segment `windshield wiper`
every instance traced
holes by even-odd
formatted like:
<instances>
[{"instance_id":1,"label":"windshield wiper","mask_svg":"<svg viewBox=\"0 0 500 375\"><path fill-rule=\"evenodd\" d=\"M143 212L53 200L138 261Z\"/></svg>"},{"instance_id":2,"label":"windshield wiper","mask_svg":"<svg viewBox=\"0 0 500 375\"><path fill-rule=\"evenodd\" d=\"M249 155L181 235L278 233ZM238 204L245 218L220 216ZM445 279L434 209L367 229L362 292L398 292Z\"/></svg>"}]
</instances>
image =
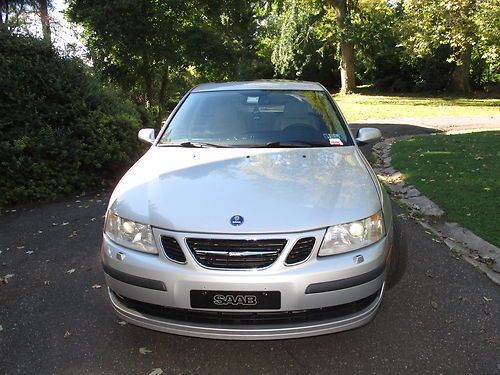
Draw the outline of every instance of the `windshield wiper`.
<instances>
[{"instance_id":1,"label":"windshield wiper","mask_svg":"<svg viewBox=\"0 0 500 375\"><path fill-rule=\"evenodd\" d=\"M169 146L186 147L203 148L212 147L223 148L232 147L230 146L218 145L214 143L191 141L188 141L184 142L178 143L164 144L159 146Z\"/></svg>"},{"instance_id":2,"label":"windshield wiper","mask_svg":"<svg viewBox=\"0 0 500 375\"><path fill-rule=\"evenodd\" d=\"M281 147L285 148L292 147L331 147L332 145L328 143L317 142L305 141L288 141L284 142L278 141L274 141L276 142L272 142L266 143L265 147Z\"/></svg>"}]
</instances>

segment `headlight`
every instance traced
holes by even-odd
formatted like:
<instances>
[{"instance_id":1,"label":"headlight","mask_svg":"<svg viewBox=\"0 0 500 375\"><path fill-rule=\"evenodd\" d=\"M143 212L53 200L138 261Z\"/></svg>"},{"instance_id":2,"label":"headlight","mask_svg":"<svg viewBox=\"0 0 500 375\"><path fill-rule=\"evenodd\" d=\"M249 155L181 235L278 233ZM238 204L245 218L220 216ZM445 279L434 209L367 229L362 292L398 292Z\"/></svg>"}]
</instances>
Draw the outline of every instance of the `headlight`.
<instances>
[{"instance_id":1,"label":"headlight","mask_svg":"<svg viewBox=\"0 0 500 375\"><path fill-rule=\"evenodd\" d=\"M120 217L110 210L107 213L104 231L112 241L131 249L154 254L158 254L158 252L154 240L153 234L150 226L125 219Z\"/></svg>"},{"instance_id":2,"label":"headlight","mask_svg":"<svg viewBox=\"0 0 500 375\"><path fill-rule=\"evenodd\" d=\"M349 223L333 226L328 228L323 240L318 256L325 256L348 252L367 246L380 240L385 234L385 229L382 212L379 212L365 219Z\"/></svg>"}]
</instances>

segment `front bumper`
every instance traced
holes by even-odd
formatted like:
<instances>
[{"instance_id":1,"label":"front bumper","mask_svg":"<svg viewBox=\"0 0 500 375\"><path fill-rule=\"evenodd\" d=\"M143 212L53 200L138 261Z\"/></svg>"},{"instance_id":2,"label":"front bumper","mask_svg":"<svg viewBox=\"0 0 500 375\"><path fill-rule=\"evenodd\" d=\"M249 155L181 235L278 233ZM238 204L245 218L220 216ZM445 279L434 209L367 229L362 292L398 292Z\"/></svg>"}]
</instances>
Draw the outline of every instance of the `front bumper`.
<instances>
[{"instance_id":1,"label":"front bumper","mask_svg":"<svg viewBox=\"0 0 500 375\"><path fill-rule=\"evenodd\" d=\"M387 237L369 247L353 252L322 258L316 256L325 230L302 233L281 234L288 239L288 244L273 265L265 269L253 270L217 270L204 268L194 260L186 246L185 238L194 234L164 231L155 229L155 237L164 234L175 237L183 249L187 259L187 264L178 264L168 259L162 251L157 255L146 254L128 249L114 243L104 236L102 247L102 258L113 307L123 320L143 327L170 333L206 338L251 340L296 338L331 333L356 328L368 323L375 315L382 300L386 276L385 263L389 246ZM239 310L191 309L190 291L195 289L238 291L281 291L281 309L271 311L277 314L302 315L304 319L276 319L274 323L246 320L242 323L222 319L201 319L195 314L214 313L221 317L233 314L253 314L260 318L269 314L270 310ZM317 240L311 256L303 263L286 267L284 260L296 240L307 236L315 236ZM186 312L182 314L161 311L154 306ZM363 258L363 262L359 263L359 255ZM266 234L255 237L265 238ZM278 235L266 235L274 238Z\"/></svg>"}]
</instances>

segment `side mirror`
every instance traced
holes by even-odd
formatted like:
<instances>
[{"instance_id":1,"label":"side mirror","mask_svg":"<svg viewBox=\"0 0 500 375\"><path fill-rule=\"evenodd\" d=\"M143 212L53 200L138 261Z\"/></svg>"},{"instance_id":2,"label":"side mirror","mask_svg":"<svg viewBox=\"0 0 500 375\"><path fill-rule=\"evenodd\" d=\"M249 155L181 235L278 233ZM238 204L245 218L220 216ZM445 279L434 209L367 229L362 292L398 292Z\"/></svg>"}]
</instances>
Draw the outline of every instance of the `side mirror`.
<instances>
[{"instance_id":1,"label":"side mirror","mask_svg":"<svg viewBox=\"0 0 500 375\"><path fill-rule=\"evenodd\" d=\"M375 128L362 128L358 130L357 134L356 139L355 139L357 143L362 145L367 143L374 142L380 139L381 139L382 135L379 129Z\"/></svg>"},{"instance_id":2,"label":"side mirror","mask_svg":"<svg viewBox=\"0 0 500 375\"><path fill-rule=\"evenodd\" d=\"M151 144L154 142L155 138L155 130L152 128L145 128L140 130L139 129L138 136L139 140L143 141L143 142Z\"/></svg>"}]
</instances>

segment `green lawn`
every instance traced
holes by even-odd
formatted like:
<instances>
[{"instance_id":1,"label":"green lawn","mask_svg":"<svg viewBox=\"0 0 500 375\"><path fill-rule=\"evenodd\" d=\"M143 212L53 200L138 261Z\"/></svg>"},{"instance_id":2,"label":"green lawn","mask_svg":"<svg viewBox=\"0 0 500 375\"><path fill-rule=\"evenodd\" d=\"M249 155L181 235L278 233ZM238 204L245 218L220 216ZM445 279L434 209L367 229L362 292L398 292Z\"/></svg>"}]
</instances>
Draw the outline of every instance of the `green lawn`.
<instances>
[{"instance_id":1,"label":"green lawn","mask_svg":"<svg viewBox=\"0 0 500 375\"><path fill-rule=\"evenodd\" d=\"M408 95L392 96L363 94L341 95L333 95L335 100L339 105L341 109L348 121L375 119L409 117L436 116L452 116L495 115L500 115L500 99L488 98L433 97L429 96L414 96Z\"/></svg>"},{"instance_id":2,"label":"green lawn","mask_svg":"<svg viewBox=\"0 0 500 375\"><path fill-rule=\"evenodd\" d=\"M448 221L455 221L460 223L494 245L500 247L500 131L488 131L463 134L426 136L415 137L400 141L393 145L391 151L393 164L396 169L402 172L405 180L416 187L424 194L441 206L447 213Z\"/></svg>"}]
</instances>

